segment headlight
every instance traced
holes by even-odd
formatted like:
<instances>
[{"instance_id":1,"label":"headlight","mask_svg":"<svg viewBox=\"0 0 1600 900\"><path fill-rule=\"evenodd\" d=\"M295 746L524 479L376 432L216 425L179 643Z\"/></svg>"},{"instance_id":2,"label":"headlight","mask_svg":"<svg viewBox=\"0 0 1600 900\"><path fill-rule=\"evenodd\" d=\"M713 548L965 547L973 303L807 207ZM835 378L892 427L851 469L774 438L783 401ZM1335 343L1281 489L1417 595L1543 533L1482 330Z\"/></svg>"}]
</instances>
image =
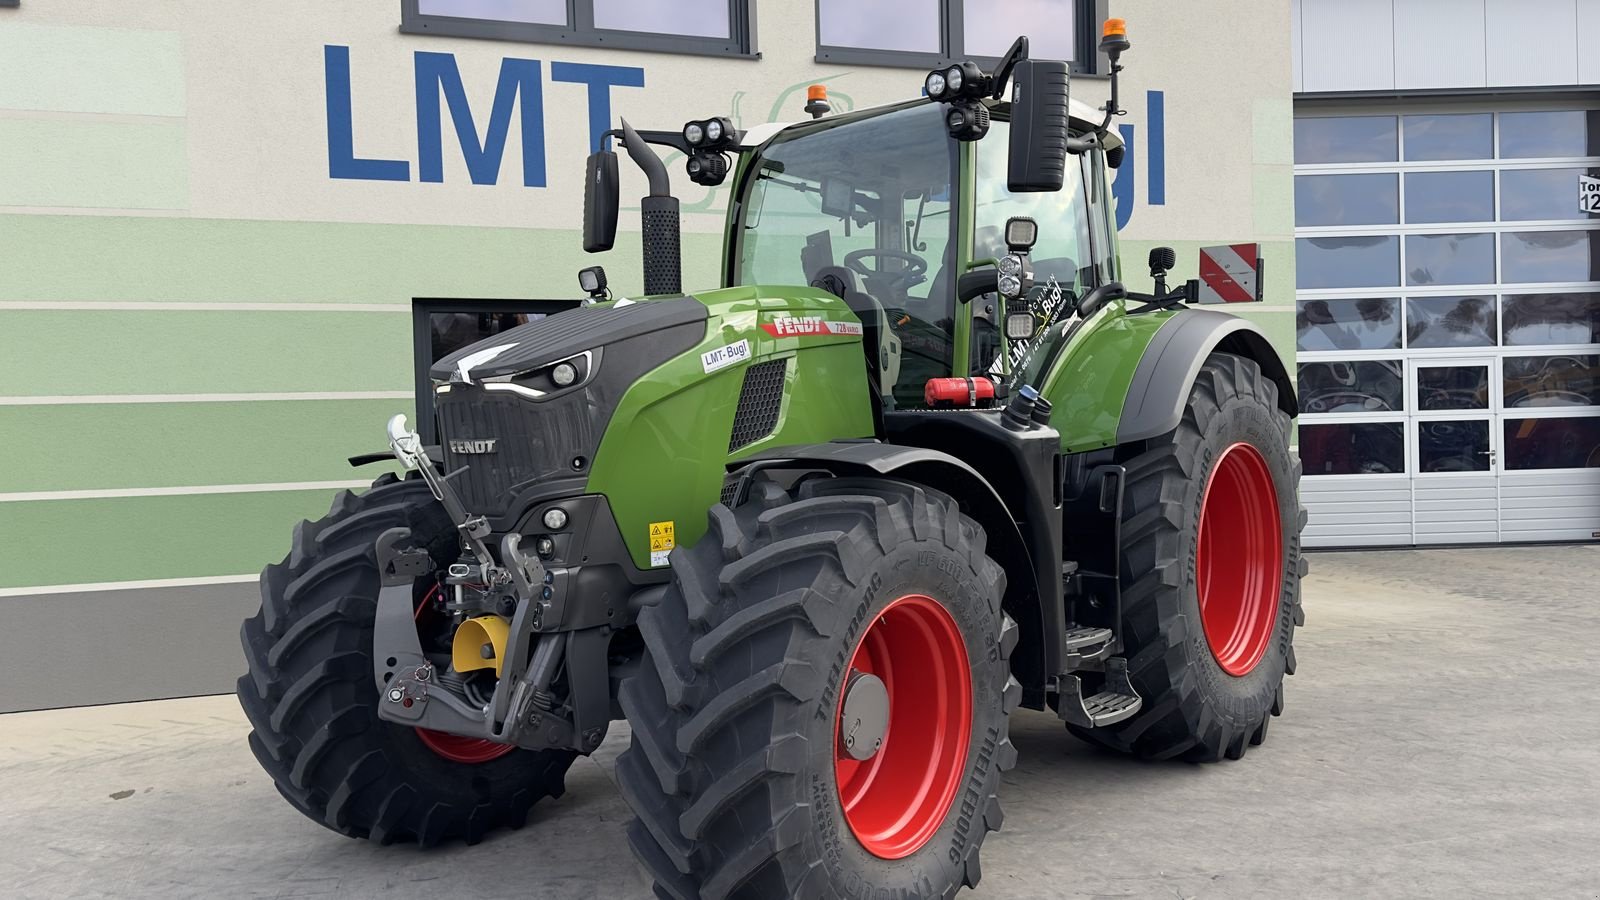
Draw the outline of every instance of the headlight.
<instances>
[{"instance_id":1,"label":"headlight","mask_svg":"<svg viewBox=\"0 0 1600 900\"><path fill-rule=\"evenodd\" d=\"M948 88L952 92L959 92L963 84L963 74L960 66L952 66L944 71L944 81Z\"/></svg>"},{"instance_id":2,"label":"headlight","mask_svg":"<svg viewBox=\"0 0 1600 900\"><path fill-rule=\"evenodd\" d=\"M542 521L545 527L552 531L557 531L565 527L569 520L568 514L562 509L558 507L554 507L547 510L542 517Z\"/></svg>"},{"instance_id":3,"label":"headlight","mask_svg":"<svg viewBox=\"0 0 1600 900\"><path fill-rule=\"evenodd\" d=\"M1002 275L998 281L998 287L1001 294L1010 297L1015 297L1020 293L1021 285L1020 279L1014 275Z\"/></svg>"},{"instance_id":4,"label":"headlight","mask_svg":"<svg viewBox=\"0 0 1600 900\"><path fill-rule=\"evenodd\" d=\"M714 143L722 139L723 133L723 127L719 119L710 119L705 126L705 133L707 140Z\"/></svg>"},{"instance_id":5,"label":"headlight","mask_svg":"<svg viewBox=\"0 0 1600 900\"><path fill-rule=\"evenodd\" d=\"M559 387L568 387L577 380L577 371L575 366L567 362L562 362L553 367L551 374L552 381Z\"/></svg>"},{"instance_id":6,"label":"headlight","mask_svg":"<svg viewBox=\"0 0 1600 900\"><path fill-rule=\"evenodd\" d=\"M705 131L701 124L697 122L691 122L685 126L683 133L685 140L692 145L699 145L704 139L705 135Z\"/></svg>"},{"instance_id":7,"label":"headlight","mask_svg":"<svg viewBox=\"0 0 1600 900\"><path fill-rule=\"evenodd\" d=\"M931 98L938 99L946 90L946 80L943 72L932 72L927 77L925 84L925 88L927 95Z\"/></svg>"}]
</instances>

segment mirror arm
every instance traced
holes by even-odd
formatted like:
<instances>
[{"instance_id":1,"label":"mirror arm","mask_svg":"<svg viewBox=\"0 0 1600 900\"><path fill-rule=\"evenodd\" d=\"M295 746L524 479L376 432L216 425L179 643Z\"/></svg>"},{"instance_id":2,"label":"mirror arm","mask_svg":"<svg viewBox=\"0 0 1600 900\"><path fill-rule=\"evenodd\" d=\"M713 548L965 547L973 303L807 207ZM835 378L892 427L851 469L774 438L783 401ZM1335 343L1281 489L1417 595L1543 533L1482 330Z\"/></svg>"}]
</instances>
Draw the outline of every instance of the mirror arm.
<instances>
[{"instance_id":1,"label":"mirror arm","mask_svg":"<svg viewBox=\"0 0 1600 900\"><path fill-rule=\"evenodd\" d=\"M1020 35L1002 58L995 71L991 97L997 101L1004 96L1005 90L1013 69L1018 61L1029 59L1029 41L1026 35Z\"/></svg>"}]
</instances>

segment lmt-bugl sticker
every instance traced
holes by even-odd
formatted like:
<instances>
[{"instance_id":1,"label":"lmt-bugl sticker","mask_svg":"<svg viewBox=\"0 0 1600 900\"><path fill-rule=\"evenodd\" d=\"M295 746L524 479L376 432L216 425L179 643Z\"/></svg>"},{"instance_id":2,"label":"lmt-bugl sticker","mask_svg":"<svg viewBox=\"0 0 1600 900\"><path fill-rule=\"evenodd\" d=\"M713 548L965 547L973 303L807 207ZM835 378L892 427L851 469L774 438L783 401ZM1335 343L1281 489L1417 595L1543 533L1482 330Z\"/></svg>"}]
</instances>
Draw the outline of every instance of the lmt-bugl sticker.
<instances>
[{"instance_id":1,"label":"lmt-bugl sticker","mask_svg":"<svg viewBox=\"0 0 1600 900\"><path fill-rule=\"evenodd\" d=\"M668 565L668 557L671 551L675 546L675 528L674 521L650 523L649 528L650 550L650 563L652 567L659 567Z\"/></svg>"}]
</instances>

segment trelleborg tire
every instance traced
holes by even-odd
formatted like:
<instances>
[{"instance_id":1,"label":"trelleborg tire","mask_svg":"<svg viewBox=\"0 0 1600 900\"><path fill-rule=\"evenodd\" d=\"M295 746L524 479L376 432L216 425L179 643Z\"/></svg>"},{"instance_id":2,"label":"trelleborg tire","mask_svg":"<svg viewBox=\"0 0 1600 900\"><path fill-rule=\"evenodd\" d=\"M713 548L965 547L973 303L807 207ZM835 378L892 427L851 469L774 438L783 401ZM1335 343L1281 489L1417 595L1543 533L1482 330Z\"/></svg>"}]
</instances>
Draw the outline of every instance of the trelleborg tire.
<instances>
[{"instance_id":1,"label":"trelleborg tire","mask_svg":"<svg viewBox=\"0 0 1600 900\"><path fill-rule=\"evenodd\" d=\"M619 786L637 816L628 833L635 852L666 898L945 898L979 881L978 847L1002 819L996 792L1002 772L1016 762L1007 727L1022 692L1008 670L1018 628L1001 610L1005 573L985 553L985 533L944 494L907 483L863 477L804 480L793 494L758 480L754 498L735 509L712 507L709 532L694 547L673 552L673 582L658 604L643 609L639 622L647 652L638 674L622 684L620 700L632 728L632 742L616 763ZM874 755L861 762L848 750L839 724L866 673L881 680L887 701L886 729Z\"/></svg>"},{"instance_id":2,"label":"trelleborg tire","mask_svg":"<svg viewBox=\"0 0 1600 900\"><path fill-rule=\"evenodd\" d=\"M386 529L408 526L440 565L455 560L457 537L446 515L420 480L384 474L365 493L340 492L325 519L296 525L290 555L261 573L261 611L245 621L240 632L249 671L238 680L236 693L252 726L248 744L281 793L296 809L337 833L387 843L412 841L426 846L459 837L472 844L497 827L521 828L534 801L563 793L563 778L575 755L569 751L524 751L436 733L424 736L416 729L380 720L371 656L379 581L374 542Z\"/></svg>"},{"instance_id":3,"label":"trelleborg tire","mask_svg":"<svg viewBox=\"0 0 1600 900\"><path fill-rule=\"evenodd\" d=\"M1290 418L1277 406L1278 390L1253 360L1216 352L1206 359L1192 388L1180 426L1168 434L1128 448L1121 558L1123 637L1132 683L1143 699L1142 711L1126 721L1102 728L1068 727L1075 735L1108 748L1150 759L1182 758L1193 761L1237 759L1265 739L1270 718L1283 712L1283 676L1295 672L1294 629L1304 621L1299 582L1306 570L1299 543L1306 516L1296 497L1302 467L1289 449Z\"/></svg>"}]
</instances>

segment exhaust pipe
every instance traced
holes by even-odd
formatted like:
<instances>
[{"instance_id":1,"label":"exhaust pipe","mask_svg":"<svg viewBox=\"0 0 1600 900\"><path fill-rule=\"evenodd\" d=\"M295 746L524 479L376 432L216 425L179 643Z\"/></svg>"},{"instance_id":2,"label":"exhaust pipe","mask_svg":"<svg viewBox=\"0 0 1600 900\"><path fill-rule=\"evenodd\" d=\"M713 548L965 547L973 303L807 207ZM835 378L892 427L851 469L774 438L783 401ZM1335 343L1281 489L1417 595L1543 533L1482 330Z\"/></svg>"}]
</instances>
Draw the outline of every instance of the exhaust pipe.
<instances>
[{"instance_id":1,"label":"exhaust pipe","mask_svg":"<svg viewBox=\"0 0 1600 900\"><path fill-rule=\"evenodd\" d=\"M681 248L680 205L678 199L671 196L668 176L664 165L639 134L624 119L621 123L624 145L630 157L648 178L649 195L641 199L642 219L643 290L646 295L681 294Z\"/></svg>"}]
</instances>

